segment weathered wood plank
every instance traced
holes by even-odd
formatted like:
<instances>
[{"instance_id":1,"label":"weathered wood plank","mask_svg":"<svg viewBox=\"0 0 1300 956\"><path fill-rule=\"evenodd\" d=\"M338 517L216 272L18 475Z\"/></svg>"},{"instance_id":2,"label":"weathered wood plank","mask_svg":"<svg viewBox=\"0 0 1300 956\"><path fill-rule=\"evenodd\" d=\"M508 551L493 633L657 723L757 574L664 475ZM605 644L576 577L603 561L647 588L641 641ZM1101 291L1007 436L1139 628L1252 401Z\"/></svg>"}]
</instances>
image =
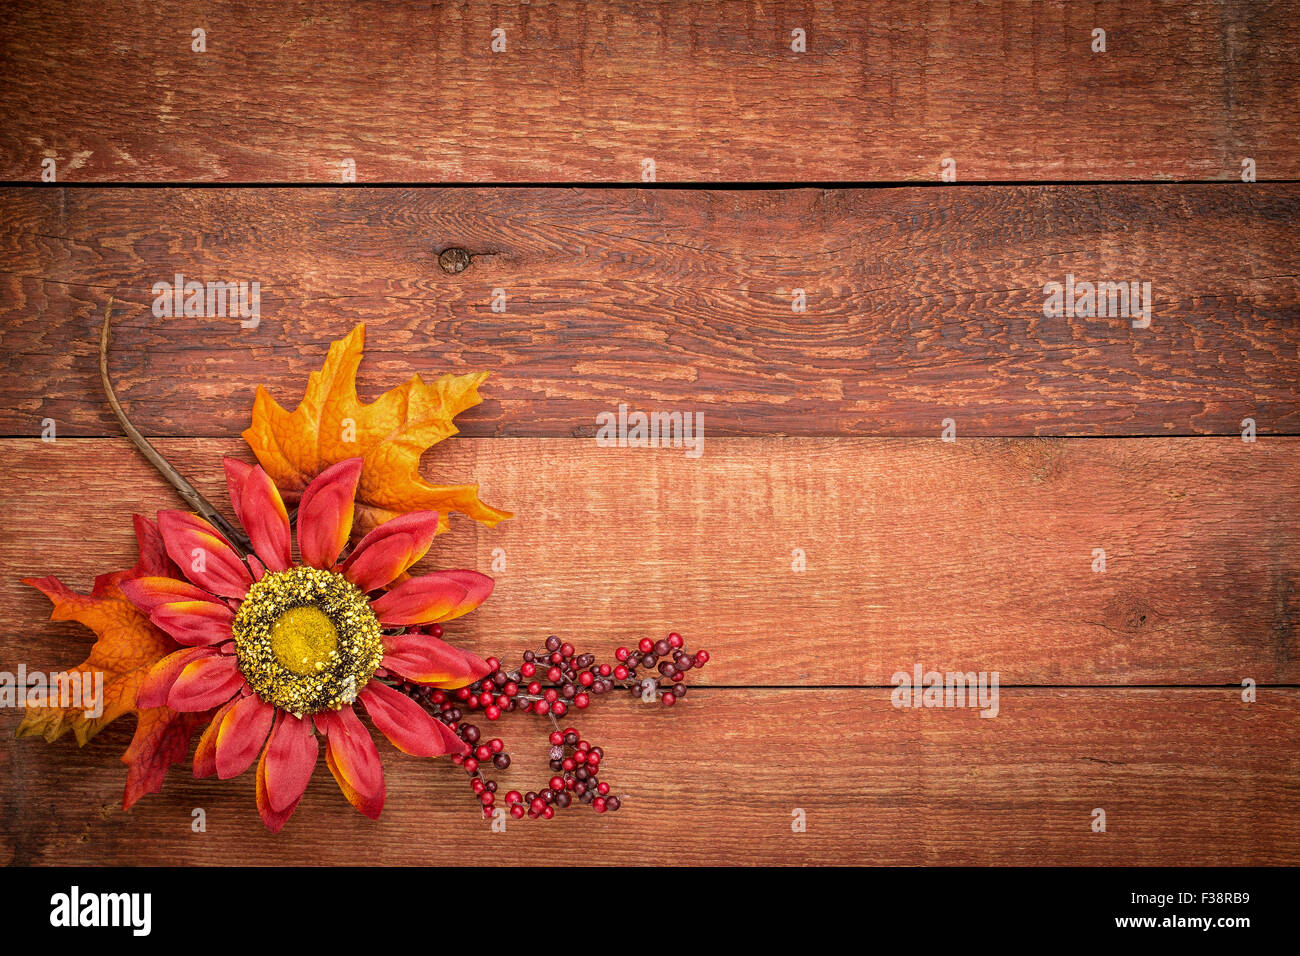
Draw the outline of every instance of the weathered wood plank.
<instances>
[{"instance_id":1,"label":"weathered wood plank","mask_svg":"<svg viewBox=\"0 0 1300 956\"><path fill-rule=\"evenodd\" d=\"M326 344L363 320L371 325L362 394L373 394L417 372L492 369L484 404L461 418L466 435L592 435L597 414L618 407L703 412L711 435L935 435L950 416L961 435L1236 434L1249 416L1263 434L1300 432L1300 186L1168 186L766 191L482 190L257 191L9 190L0 194L0 434L36 435L48 416L65 436L118 434L99 392L96 351L104 302L110 294L122 304L113 363L122 396L146 434L230 436L243 428L258 382L290 402L323 358ZM261 282L261 324L246 330L233 318L157 318L152 286L179 273L187 280ZM1149 282L1154 303L1150 328L1134 328L1129 316L1044 318L1044 285L1071 275L1087 281ZM466 271L448 275L437 262L448 247L474 254ZM794 289L805 289L807 312L793 312ZM504 296L505 313L491 309L495 289Z\"/></svg>"},{"instance_id":2,"label":"weathered wood plank","mask_svg":"<svg viewBox=\"0 0 1300 956\"><path fill-rule=\"evenodd\" d=\"M459 518L435 546L430 565L490 570L495 557L505 559L494 595L480 610L448 626L450 635L486 655L518 653L555 631L606 655L618 645L678 629L718 660L702 676L722 685L888 685L896 670L1000 671L1003 684L1228 684L1300 681L1300 639L1296 598L1300 566L1300 439L1000 440L706 439L702 457L690 460L681 449L606 449L589 439L455 439L426 456L426 473L443 481L479 480L484 499L518 515L490 531ZM7 526L0 540L0 612L10 653L34 667L53 667L69 655L75 624L49 624L46 598L16 582L23 575L57 574L73 586L87 587L94 573L129 566L134 559L129 514L179 506L176 496L124 440L4 441L0 502ZM226 508L220 456L251 457L240 440L174 439L158 446L206 495ZM1105 550L1105 572L1094 572L1095 548ZM796 548L803 552L807 570L795 572Z\"/></svg>"},{"instance_id":3,"label":"weathered wood plank","mask_svg":"<svg viewBox=\"0 0 1300 956\"><path fill-rule=\"evenodd\" d=\"M638 181L644 159L653 159L660 181L938 181L942 159L953 158L964 181L1238 179L1243 158L1255 158L1261 179L1300 176L1292 119L1300 82L1300 43L1294 2L1140 0L1105 5L1007 0L976 4L902 0L821 4L693 3L377 3L335 7L306 1L268 5L231 2L9 3L0 42L5 82L0 85L0 178L35 182L45 157L54 157L61 181L340 181L342 161L353 159L359 181ZM192 52L193 29L206 29L206 53ZM794 29L806 31L807 53L791 51ZM1092 52L1096 28L1106 30L1106 52ZM491 52L493 30L504 29L505 51Z\"/></svg>"},{"instance_id":4,"label":"weathered wood plank","mask_svg":"<svg viewBox=\"0 0 1300 956\"><path fill-rule=\"evenodd\" d=\"M1235 690L1002 690L998 717L984 720L968 709L895 709L886 690L735 690L707 690L674 710L651 709L623 696L604 702L577 726L607 752L602 775L625 800L619 813L598 817L585 808L494 832L477 817L463 773L443 762L406 758L381 741L388 786L386 807L378 823L365 820L344 802L328 772L320 766L296 815L278 837L265 832L255 811L251 778L196 781L178 767L164 787L124 815L119 809L124 770L116 758L129 738L129 720L120 721L81 751L68 741L7 740L0 751L2 834L13 862L51 864L488 864L512 863L601 864L1291 864L1300 863L1300 755L1293 744L1300 721L1300 691L1268 689L1251 705ZM528 790L545 773L540 726L521 715L496 726L517 761L499 780ZM206 810L206 833L191 832L194 808ZM1106 812L1106 833L1090 829L1096 807ZM792 832L795 809L806 811L807 832ZM0 722L10 732L15 719L7 713Z\"/></svg>"}]
</instances>

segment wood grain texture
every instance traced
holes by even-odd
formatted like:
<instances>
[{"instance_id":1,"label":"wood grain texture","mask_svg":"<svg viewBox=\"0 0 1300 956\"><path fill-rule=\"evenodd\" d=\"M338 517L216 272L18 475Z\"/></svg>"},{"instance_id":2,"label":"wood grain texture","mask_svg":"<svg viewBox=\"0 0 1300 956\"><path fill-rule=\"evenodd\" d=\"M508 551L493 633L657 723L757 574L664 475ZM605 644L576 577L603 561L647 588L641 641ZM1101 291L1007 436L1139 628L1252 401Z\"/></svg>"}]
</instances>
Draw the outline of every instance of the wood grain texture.
<instances>
[{"instance_id":1,"label":"wood grain texture","mask_svg":"<svg viewBox=\"0 0 1300 956\"><path fill-rule=\"evenodd\" d=\"M451 637L486 656L518 653L556 632L599 653L676 629L716 656L703 678L720 685L883 685L899 670L999 671L1004 684L1181 684L1300 683L1300 439L1017 440L710 439L695 461L678 450L605 449L578 439L450 440L426 456L426 473L441 481L478 479L484 499L519 516L488 531L461 518L438 540L427 566L490 569L499 547L505 559L493 597L477 612L447 626ZM133 564L130 513L180 506L174 494L124 440L7 440L0 472L0 513L9 517L0 545L0 608L9 654L33 668L53 669L76 652L77 625L48 623L47 599L16 581L20 576L57 574L72 587L87 587L94 574ZM161 440L159 449L228 515L220 462L223 453L252 459L239 440ZM1096 548L1106 550L1106 572L1092 571ZM793 572L795 548L806 554L806 571Z\"/></svg>"},{"instance_id":2,"label":"wood grain texture","mask_svg":"<svg viewBox=\"0 0 1300 956\"><path fill-rule=\"evenodd\" d=\"M496 834L478 817L462 772L443 762L406 757L381 741L388 796L381 820L369 822L348 806L321 765L294 817L280 835L266 833L255 812L252 779L194 781L183 767L172 771L161 794L147 796L128 813L119 811L124 770L115 758L129 739L129 719L114 725L80 751L68 741L10 740L0 750L0 799L6 855L19 864L493 864L524 860L557 864L1184 864L1300 863L1300 758L1293 741L1300 714L1300 690L1266 690L1254 704L1242 703L1239 690L1002 690L999 717L984 720L968 709L895 709L886 690L706 690L672 711L647 713L639 703L621 695L592 710L578 726L608 754L601 774L624 799L624 809L593 821L586 810L513 825ZM521 714L497 727L518 760L501 780L526 789L545 773L542 731ZM1106 810L1107 833L1091 832L1092 810ZM206 833L190 831L195 807L206 810ZM790 829L796 807L806 812L807 832Z\"/></svg>"},{"instance_id":3,"label":"wood grain texture","mask_svg":"<svg viewBox=\"0 0 1300 956\"><path fill-rule=\"evenodd\" d=\"M1300 72L1295 2L1138 0L1122 3L1023 2L721 3L367 3L352 4L86 0L59 4L7 3L0 38L1 178L35 182L45 157L56 158L60 181L339 181L342 160L352 159L362 182L494 182L638 181L644 158L654 159L659 181L938 181L943 158L954 157L966 181L1239 179L1243 157L1255 158L1261 180L1300 176L1293 124ZM191 30L206 29L207 53L191 52ZM1106 29L1107 52L1092 53L1093 28ZM807 53L791 52L793 29L807 32ZM495 28L505 29L506 51L489 50Z\"/></svg>"},{"instance_id":4,"label":"wood grain texture","mask_svg":"<svg viewBox=\"0 0 1300 956\"><path fill-rule=\"evenodd\" d=\"M1248 416L1263 433L1300 433L1300 185L1168 185L935 189L728 191L524 190L6 190L0 200L0 434L37 435L48 416L63 435L116 435L119 431L99 393L96 351L104 303L111 294L121 304L112 366L123 399L146 434L231 436L246 425L255 384L266 382L281 401L293 401L333 340L362 320L371 328L360 383L368 396L419 373L492 369L483 404L460 418L465 435L593 435L596 415L626 403L633 409L700 411L711 435L935 435L950 416L962 435L1237 434ZM1129 317L1044 319L1044 286L1069 274L1092 281L1150 281L1154 306L1150 328L1133 328ZM261 282L261 325L242 330L234 318L156 318L152 286L179 273L187 280ZM473 254L466 271L448 275L437 259L449 247ZM806 290L807 312L792 312L793 289ZM490 308L494 288L506 295L504 314Z\"/></svg>"}]
</instances>

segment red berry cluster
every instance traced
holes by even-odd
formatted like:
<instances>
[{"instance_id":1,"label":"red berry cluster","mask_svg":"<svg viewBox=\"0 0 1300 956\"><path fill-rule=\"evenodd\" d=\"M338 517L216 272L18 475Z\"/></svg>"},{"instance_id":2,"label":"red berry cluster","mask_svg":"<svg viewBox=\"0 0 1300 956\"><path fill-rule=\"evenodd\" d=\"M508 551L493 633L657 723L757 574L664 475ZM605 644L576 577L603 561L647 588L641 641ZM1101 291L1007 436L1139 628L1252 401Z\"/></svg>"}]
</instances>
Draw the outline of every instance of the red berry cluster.
<instances>
[{"instance_id":1,"label":"red berry cluster","mask_svg":"<svg viewBox=\"0 0 1300 956\"><path fill-rule=\"evenodd\" d=\"M594 697L622 687L641 699L672 706L686 694L686 672L704 667L709 660L707 651L689 652L681 635L673 633L660 640L641 639L636 649L617 648L616 664L598 663L591 653L578 654L573 646L552 634L541 649L524 652L518 668L505 668L497 658L488 658L489 674L468 687L450 692L413 686L403 688L452 729L471 747L470 754L450 758L465 769L485 817L492 815L497 805L498 783L483 776L486 769L506 770L512 761L499 737L484 741L479 727L465 719L468 712L480 711L488 721L497 721L504 712L521 711L549 717L554 730L550 735L550 767L553 775L539 791L509 791L503 800L511 817L549 818L575 801L590 804L597 812L618 811L621 801L597 775L604 752L590 744L572 727L561 730L557 718L565 716L571 708L586 709Z\"/></svg>"}]
</instances>

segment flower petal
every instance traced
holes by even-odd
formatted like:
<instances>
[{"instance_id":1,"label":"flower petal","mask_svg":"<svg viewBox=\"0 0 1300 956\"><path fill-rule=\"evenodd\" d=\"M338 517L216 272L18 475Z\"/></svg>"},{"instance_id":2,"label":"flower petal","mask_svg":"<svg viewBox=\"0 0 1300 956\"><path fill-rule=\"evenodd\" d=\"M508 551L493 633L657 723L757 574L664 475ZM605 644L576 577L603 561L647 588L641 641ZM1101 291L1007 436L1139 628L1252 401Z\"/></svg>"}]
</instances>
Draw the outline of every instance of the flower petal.
<instances>
[{"instance_id":1,"label":"flower petal","mask_svg":"<svg viewBox=\"0 0 1300 956\"><path fill-rule=\"evenodd\" d=\"M291 565L291 551L290 526L287 511L279 492L265 471L259 467L251 468L241 476L238 468L232 468L230 459L225 459L228 484L232 504L255 552L267 569L273 571L284 571Z\"/></svg>"},{"instance_id":2,"label":"flower petal","mask_svg":"<svg viewBox=\"0 0 1300 956\"><path fill-rule=\"evenodd\" d=\"M432 572L404 582L372 603L371 608L385 627L405 626L443 621L458 617L476 608L491 592L493 584L492 579L473 571Z\"/></svg>"},{"instance_id":3,"label":"flower petal","mask_svg":"<svg viewBox=\"0 0 1300 956\"><path fill-rule=\"evenodd\" d=\"M487 663L477 656L461 650L431 635L416 631L384 636L383 643L385 652L381 666L413 681L446 689L456 689L470 684L486 675L489 671Z\"/></svg>"},{"instance_id":4,"label":"flower petal","mask_svg":"<svg viewBox=\"0 0 1300 956\"><path fill-rule=\"evenodd\" d=\"M218 778L228 779L244 772L257 758L270 730L275 714L275 708L261 700L255 693L242 698L226 714L218 731L216 746L216 767Z\"/></svg>"},{"instance_id":5,"label":"flower petal","mask_svg":"<svg viewBox=\"0 0 1300 956\"><path fill-rule=\"evenodd\" d=\"M129 573L128 577L153 576L164 576L175 577L177 570L167 554L163 540L154 521L140 514L133 514L133 524L139 547L140 559L137 564Z\"/></svg>"},{"instance_id":6,"label":"flower petal","mask_svg":"<svg viewBox=\"0 0 1300 956\"><path fill-rule=\"evenodd\" d=\"M146 576L120 582L120 588L130 601L140 610L147 615L160 605L180 601L207 601L216 602L216 596L189 582L168 577Z\"/></svg>"},{"instance_id":7,"label":"flower petal","mask_svg":"<svg viewBox=\"0 0 1300 956\"><path fill-rule=\"evenodd\" d=\"M209 523L196 515L179 511L161 511L158 516L158 524L169 554L189 580L215 594L224 597L243 598L252 582L249 572L232 548Z\"/></svg>"},{"instance_id":8,"label":"flower petal","mask_svg":"<svg viewBox=\"0 0 1300 956\"><path fill-rule=\"evenodd\" d=\"M437 756L447 752L442 737L433 725L439 722L411 698L378 681L371 680L358 695L374 725L400 750L414 756Z\"/></svg>"},{"instance_id":9,"label":"flower petal","mask_svg":"<svg viewBox=\"0 0 1300 956\"><path fill-rule=\"evenodd\" d=\"M186 664L172 685L167 697L167 706L176 711L187 712L208 710L226 701L239 691L244 682L233 655L213 654Z\"/></svg>"},{"instance_id":10,"label":"flower petal","mask_svg":"<svg viewBox=\"0 0 1300 956\"><path fill-rule=\"evenodd\" d=\"M464 755L469 754L472 748L452 729L441 721L435 721L437 730L442 738L445 752L449 754L459 754Z\"/></svg>"},{"instance_id":11,"label":"flower petal","mask_svg":"<svg viewBox=\"0 0 1300 956\"><path fill-rule=\"evenodd\" d=\"M192 647L175 651L151 665L137 689L136 698L137 709L150 709L167 705L168 696L173 685L186 666L193 662L207 657L217 655L218 651L212 647Z\"/></svg>"},{"instance_id":12,"label":"flower petal","mask_svg":"<svg viewBox=\"0 0 1300 956\"><path fill-rule=\"evenodd\" d=\"M190 600L157 605L150 616L150 620L182 645L196 646L217 644L232 638L231 625L234 619L234 612L228 606L210 601Z\"/></svg>"},{"instance_id":13,"label":"flower petal","mask_svg":"<svg viewBox=\"0 0 1300 956\"><path fill-rule=\"evenodd\" d=\"M472 749L468 743L459 737L457 733L441 721L435 721L436 728L443 740L443 744L446 753L467 755Z\"/></svg>"},{"instance_id":14,"label":"flower petal","mask_svg":"<svg viewBox=\"0 0 1300 956\"><path fill-rule=\"evenodd\" d=\"M342 567L342 573L363 592L369 592L388 585L426 554L437 532L439 515L435 512L423 511L405 514L386 522L373 530L362 539Z\"/></svg>"},{"instance_id":15,"label":"flower petal","mask_svg":"<svg viewBox=\"0 0 1300 956\"><path fill-rule=\"evenodd\" d=\"M467 599L449 616L440 620L444 621L451 620L470 612L487 600L494 588L494 580L485 574L470 570L446 570L439 573L459 583L467 589Z\"/></svg>"},{"instance_id":16,"label":"flower petal","mask_svg":"<svg viewBox=\"0 0 1300 956\"><path fill-rule=\"evenodd\" d=\"M196 778L210 777L217 772L216 761L216 750L218 735L223 718L242 698L235 698L220 707L215 713L213 718L203 732L195 749L193 771Z\"/></svg>"},{"instance_id":17,"label":"flower petal","mask_svg":"<svg viewBox=\"0 0 1300 956\"><path fill-rule=\"evenodd\" d=\"M256 801L259 812L266 826L274 833L278 833L283 827L300 802L301 794L284 809L276 810L271 807L267 786L267 776L270 748L269 740L268 745L263 749L258 764L256 776ZM276 722L277 726L290 716L279 710Z\"/></svg>"},{"instance_id":18,"label":"flower petal","mask_svg":"<svg viewBox=\"0 0 1300 956\"><path fill-rule=\"evenodd\" d=\"M298 540L300 554L304 563L312 567L328 569L334 565L349 539L354 519L354 498L362 467L362 459L358 457L338 462L319 474L303 492L297 512Z\"/></svg>"},{"instance_id":19,"label":"flower petal","mask_svg":"<svg viewBox=\"0 0 1300 956\"><path fill-rule=\"evenodd\" d=\"M222 463L226 475L228 492L232 507L236 515L242 522L241 511L241 495L243 484L253 469L253 466L234 458L223 457Z\"/></svg>"},{"instance_id":20,"label":"flower petal","mask_svg":"<svg viewBox=\"0 0 1300 956\"><path fill-rule=\"evenodd\" d=\"M384 778L378 751L370 735L350 706L345 706L338 711L318 713L314 718L318 727L324 729L327 736L326 763L348 801L363 814L373 819L377 818L382 810L385 794Z\"/></svg>"},{"instance_id":21,"label":"flower petal","mask_svg":"<svg viewBox=\"0 0 1300 956\"><path fill-rule=\"evenodd\" d=\"M276 812L291 811L307 788L316 764L319 747L310 718L300 719L284 712L266 744L264 775L264 787L271 810Z\"/></svg>"}]
</instances>

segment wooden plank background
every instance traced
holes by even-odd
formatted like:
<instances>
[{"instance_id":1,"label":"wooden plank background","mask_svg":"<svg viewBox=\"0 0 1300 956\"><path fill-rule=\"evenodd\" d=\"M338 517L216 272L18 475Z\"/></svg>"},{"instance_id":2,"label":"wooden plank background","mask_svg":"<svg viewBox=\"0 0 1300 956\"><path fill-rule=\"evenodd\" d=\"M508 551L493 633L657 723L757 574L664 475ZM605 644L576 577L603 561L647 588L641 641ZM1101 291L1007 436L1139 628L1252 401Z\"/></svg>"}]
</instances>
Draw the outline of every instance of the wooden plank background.
<instances>
[{"instance_id":1,"label":"wooden plank background","mask_svg":"<svg viewBox=\"0 0 1300 956\"><path fill-rule=\"evenodd\" d=\"M598 818L586 809L493 832L478 819L463 773L442 762L406 757L383 743L388 802L379 821L365 820L343 800L327 770L320 765L295 816L278 836L265 832L256 813L252 778L198 780L175 771L162 794L148 796L126 815L119 811L123 768L114 758L129 742L128 720L113 725L84 750L27 740L3 752L4 772L24 784L5 788L3 818L15 860L27 863L232 864L504 864L539 860L553 865L794 864L856 863L893 864L1294 864L1300 797L1295 731L1300 715L1300 690L1266 690L1255 704L1243 704L1234 689L1006 689L997 719L981 719L969 710L900 710L890 705L887 690L847 689L702 691L688 705L653 713L623 694L590 710L582 725L608 752L601 772L625 798L624 809ZM543 752L516 747L521 779L538 781L546 772ZM207 832L191 832L193 809L205 809ZM1095 808L1106 810L1107 833L1090 830ZM791 831L796 808L806 811L807 832ZM534 731L514 726L515 740Z\"/></svg>"},{"instance_id":2,"label":"wooden plank background","mask_svg":"<svg viewBox=\"0 0 1300 956\"><path fill-rule=\"evenodd\" d=\"M658 181L939 181L941 160L955 158L960 180L1239 180L1243 158L1255 159L1260 180L1298 179L1293 123L1300 82L1300 41L1288 27L1300 14L1293 0L1159 0L955 3L950 0L792 3L563 2L519 4L366 2L351 4L98 0L93 3L7 3L0 41L1 179L36 182L44 158L55 158L59 181L340 182L342 161L352 159L360 182L640 181L643 159L653 159ZM807 33L807 53L790 50L795 28ZM195 28L206 30L206 53L191 51ZM1091 52L1096 28L1106 30L1106 53ZM492 32L505 30L505 52L491 52Z\"/></svg>"},{"instance_id":3,"label":"wooden plank background","mask_svg":"<svg viewBox=\"0 0 1300 956\"><path fill-rule=\"evenodd\" d=\"M53 670L82 660L87 632L48 618L48 601L16 579L53 572L75 588L133 560L129 515L178 504L121 435L100 394L95 343L108 296L119 302L112 365L126 409L182 471L223 508L220 456L251 457L239 439L258 382L292 405L332 339L368 323L363 398L417 373L490 369L484 403L459 419L463 434L425 456L430 478L480 481L484 499L518 514L492 531L458 519L426 564L488 569L498 547L507 559L491 601L447 630L480 653L514 654L554 631L595 652L675 627L715 657L680 707L652 712L623 695L582 715L626 809L598 819L580 811L494 833L479 822L461 771L383 749L390 798L379 823L357 816L322 769L283 834L264 832L249 780L193 781L181 767L128 814L119 810L129 718L85 746L10 739L0 746L0 861L8 863L880 863L1295 864L1300 861L1300 269L1295 105L1300 87L1299 5L1287 2L977 3L248 4L9 3L0 15L0 180L30 184L53 157L60 182L337 182L348 158L362 183L637 183L648 157L660 183L702 182L705 188L0 188L0 667ZM1000 715L891 707L890 676L914 667L1000 672ZM618 407L704 413L705 453L597 448L595 416ZM261 283L262 322L154 317L151 287L175 276ZM1043 285L1065 279L1152 283L1152 326L1134 329L1127 317L1045 319ZM545 770L526 717L497 725L517 761L503 783L533 787ZM958 186L938 185L941 159L956 159ZM785 188L806 183L880 183L878 188ZM808 31L808 53L788 49L795 27ZM206 29L207 53L190 52L193 28ZM1107 30L1107 52L1090 51L1093 27ZM956 420L957 442L939 440L942 419ZM1107 833L1091 832L1093 809L1107 811ZM1248 156L1261 182L1239 181ZM499 25L508 49L487 48Z\"/></svg>"},{"instance_id":4,"label":"wooden plank background","mask_svg":"<svg viewBox=\"0 0 1300 956\"><path fill-rule=\"evenodd\" d=\"M1294 582L1300 577L1300 439L1014 440L935 439L707 439L701 459L689 459L679 450L606 449L579 439L454 439L428 455L439 481L479 480L485 501L508 505L518 516L489 531L460 517L427 559L427 566L488 568L498 547L507 561L491 601L447 630L485 657L536 646L549 632L580 636L606 657L620 644L677 629L708 647L717 659L700 677L725 686L889 685L892 675L919 662L939 670L997 670L1006 685L1240 684L1244 677L1265 683L1300 684L1300 632ZM74 568L88 587L91 555L130 555L131 515L173 506L174 493L124 439L10 440L1 473L0 514L8 515L10 533L0 540L0 619L30 622L12 638L25 661L65 652L50 636L80 634L77 624L32 625L46 618L47 598L15 579ZM162 439L157 446L228 515L220 458L225 454L253 460L241 439ZM1094 548L1106 550L1106 572L1093 572ZM794 572L794 548L804 551L807 571Z\"/></svg>"},{"instance_id":5,"label":"wooden plank background","mask_svg":"<svg viewBox=\"0 0 1300 956\"><path fill-rule=\"evenodd\" d=\"M252 391L272 367L288 380L276 393L286 400L319 362L326 343L357 321L373 324L361 384L372 393L410 375L467 367L493 370L485 403L459 419L465 435L591 436L599 413L626 401L632 408L701 410L710 435L937 435L943 418L953 417L960 435L1238 434L1248 416L1262 433L1300 433L1300 253L1296 241L1300 185L1228 185L732 191L572 190L12 190L0 197L0 309L5 339L0 365L0 433L35 436L48 416L66 436L119 434L100 396L96 345L106 295L122 303L114 366L121 396L147 434L231 436L247 425ZM156 319L151 288L179 273L187 279L261 282L263 324L247 331L232 319ZM1071 274L1096 281L1151 282L1151 327L1135 329L1127 317L1045 319L1043 286ZM471 253L469 268L449 275L438 259L450 247ZM806 290L807 312L791 310L796 288ZM493 289L504 292L506 312L492 312Z\"/></svg>"}]
</instances>

